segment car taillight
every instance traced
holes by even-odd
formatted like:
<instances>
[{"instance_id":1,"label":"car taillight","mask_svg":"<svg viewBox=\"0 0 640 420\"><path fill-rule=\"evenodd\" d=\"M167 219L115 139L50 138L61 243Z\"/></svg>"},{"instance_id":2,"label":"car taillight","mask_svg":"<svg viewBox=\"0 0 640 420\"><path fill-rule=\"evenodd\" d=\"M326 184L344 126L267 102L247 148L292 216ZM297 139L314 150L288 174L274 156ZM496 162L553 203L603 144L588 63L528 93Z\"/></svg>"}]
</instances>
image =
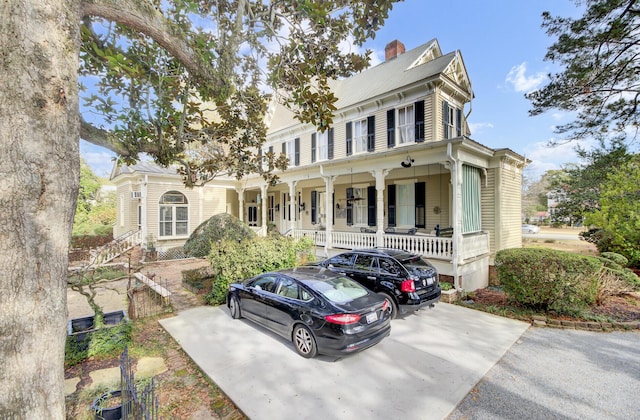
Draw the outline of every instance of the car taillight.
<instances>
[{"instance_id":1,"label":"car taillight","mask_svg":"<svg viewBox=\"0 0 640 420\"><path fill-rule=\"evenodd\" d=\"M330 315L325 316L325 320L331 323L345 325L356 323L360 321L360 315L354 314L336 314Z\"/></svg>"},{"instance_id":2,"label":"car taillight","mask_svg":"<svg viewBox=\"0 0 640 420\"><path fill-rule=\"evenodd\" d=\"M389 307L389 301L385 299L385 300L382 307L382 311L386 311Z\"/></svg>"},{"instance_id":3,"label":"car taillight","mask_svg":"<svg viewBox=\"0 0 640 420\"><path fill-rule=\"evenodd\" d=\"M413 280L409 279L410 280L406 280L402 281L401 286L401 291L404 292L415 292L416 290L415 285Z\"/></svg>"}]
</instances>

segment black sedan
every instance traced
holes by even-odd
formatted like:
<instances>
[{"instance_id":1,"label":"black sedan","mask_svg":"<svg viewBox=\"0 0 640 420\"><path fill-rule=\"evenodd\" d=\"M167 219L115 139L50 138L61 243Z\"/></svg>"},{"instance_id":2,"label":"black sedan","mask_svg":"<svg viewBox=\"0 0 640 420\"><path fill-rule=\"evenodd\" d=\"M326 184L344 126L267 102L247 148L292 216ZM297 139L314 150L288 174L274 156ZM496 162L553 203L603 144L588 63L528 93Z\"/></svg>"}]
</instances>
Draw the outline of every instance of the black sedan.
<instances>
[{"instance_id":1,"label":"black sedan","mask_svg":"<svg viewBox=\"0 0 640 420\"><path fill-rule=\"evenodd\" d=\"M384 339L390 332L390 309L387 301L347 277L336 274L321 267L299 267L297 268L265 273L229 286L226 300L232 317L236 319L245 317L292 341L298 354L309 359L319 354L339 356L356 352L372 346Z\"/></svg>"}]
</instances>

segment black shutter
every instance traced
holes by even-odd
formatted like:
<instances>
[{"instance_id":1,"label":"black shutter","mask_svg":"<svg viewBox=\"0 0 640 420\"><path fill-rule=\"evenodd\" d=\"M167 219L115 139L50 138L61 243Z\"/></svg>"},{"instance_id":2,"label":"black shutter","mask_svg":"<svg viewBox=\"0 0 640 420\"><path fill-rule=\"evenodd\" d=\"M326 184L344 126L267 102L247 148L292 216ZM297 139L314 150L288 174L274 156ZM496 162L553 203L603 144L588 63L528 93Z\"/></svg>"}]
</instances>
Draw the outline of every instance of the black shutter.
<instances>
[{"instance_id":1,"label":"black shutter","mask_svg":"<svg viewBox=\"0 0 640 420\"><path fill-rule=\"evenodd\" d=\"M395 109L387 110L387 144L388 148L393 148L395 145Z\"/></svg>"},{"instance_id":2,"label":"black shutter","mask_svg":"<svg viewBox=\"0 0 640 420\"><path fill-rule=\"evenodd\" d=\"M367 118L367 152L371 152L375 151L375 116L371 116Z\"/></svg>"},{"instance_id":3,"label":"black shutter","mask_svg":"<svg viewBox=\"0 0 640 420\"><path fill-rule=\"evenodd\" d=\"M313 190L315 191L311 191L311 223L316 225L317 221L317 191Z\"/></svg>"},{"instance_id":4,"label":"black shutter","mask_svg":"<svg viewBox=\"0 0 640 420\"><path fill-rule=\"evenodd\" d=\"M443 100L443 105L442 109L443 115L442 114L443 127L443 131L444 139L448 139L449 137L448 130L449 120L448 122L449 114L449 107L447 102Z\"/></svg>"},{"instance_id":5,"label":"black shutter","mask_svg":"<svg viewBox=\"0 0 640 420\"><path fill-rule=\"evenodd\" d=\"M269 153L273 153L274 149L273 150L273 146L269 146Z\"/></svg>"},{"instance_id":6,"label":"black shutter","mask_svg":"<svg viewBox=\"0 0 640 420\"><path fill-rule=\"evenodd\" d=\"M335 215L336 211L335 202L335 193L336 192L332 193L331 201L332 211L332 226L335 225Z\"/></svg>"},{"instance_id":7,"label":"black shutter","mask_svg":"<svg viewBox=\"0 0 640 420\"><path fill-rule=\"evenodd\" d=\"M456 131L457 137L461 137L462 135L462 110L460 109L456 109Z\"/></svg>"},{"instance_id":8,"label":"black shutter","mask_svg":"<svg viewBox=\"0 0 640 420\"><path fill-rule=\"evenodd\" d=\"M376 226L376 190L375 186L369 186L367 189L367 194L368 216L368 226Z\"/></svg>"},{"instance_id":9,"label":"black shutter","mask_svg":"<svg viewBox=\"0 0 640 420\"><path fill-rule=\"evenodd\" d=\"M299 166L300 164L300 138L296 138L295 141L294 148L295 146L295 156L294 163L295 161L295 166Z\"/></svg>"},{"instance_id":10,"label":"black shutter","mask_svg":"<svg viewBox=\"0 0 640 420\"><path fill-rule=\"evenodd\" d=\"M347 188L346 190L347 204L347 225L352 227L353 223L353 188Z\"/></svg>"},{"instance_id":11,"label":"black shutter","mask_svg":"<svg viewBox=\"0 0 640 420\"><path fill-rule=\"evenodd\" d=\"M312 133L311 138L311 161L313 164L316 160L316 133Z\"/></svg>"},{"instance_id":12,"label":"black shutter","mask_svg":"<svg viewBox=\"0 0 640 420\"><path fill-rule=\"evenodd\" d=\"M425 138L424 129L424 100L415 102L414 106L415 118L415 142L424 142Z\"/></svg>"},{"instance_id":13,"label":"black shutter","mask_svg":"<svg viewBox=\"0 0 640 420\"><path fill-rule=\"evenodd\" d=\"M396 184L391 184L387 186L388 195L387 199L388 203L387 216L388 214L388 227L396 227Z\"/></svg>"},{"instance_id":14,"label":"black shutter","mask_svg":"<svg viewBox=\"0 0 640 420\"><path fill-rule=\"evenodd\" d=\"M416 182L415 185L415 227L420 228L426 228L426 205L426 186L425 182Z\"/></svg>"},{"instance_id":15,"label":"black shutter","mask_svg":"<svg viewBox=\"0 0 640 420\"><path fill-rule=\"evenodd\" d=\"M327 153L327 157L328 161L333 159L334 147L334 129L330 128L328 132L328 142L327 146L328 150Z\"/></svg>"},{"instance_id":16,"label":"black shutter","mask_svg":"<svg viewBox=\"0 0 640 420\"><path fill-rule=\"evenodd\" d=\"M352 155L353 151L352 150L352 122L348 122L347 124L346 122L346 155L348 156Z\"/></svg>"}]
</instances>

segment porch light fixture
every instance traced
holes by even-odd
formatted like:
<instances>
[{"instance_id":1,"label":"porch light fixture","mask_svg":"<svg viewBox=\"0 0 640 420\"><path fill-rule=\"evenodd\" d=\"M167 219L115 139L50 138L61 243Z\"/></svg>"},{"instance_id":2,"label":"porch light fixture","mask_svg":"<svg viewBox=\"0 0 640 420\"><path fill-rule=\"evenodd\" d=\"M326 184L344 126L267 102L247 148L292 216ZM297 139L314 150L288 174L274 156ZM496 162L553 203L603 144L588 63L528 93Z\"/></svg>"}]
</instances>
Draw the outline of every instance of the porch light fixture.
<instances>
[{"instance_id":1,"label":"porch light fixture","mask_svg":"<svg viewBox=\"0 0 640 420\"><path fill-rule=\"evenodd\" d=\"M409 156L407 156L407 158L403 161L401 162L401 166L405 168L410 168L414 162L414 159Z\"/></svg>"},{"instance_id":2,"label":"porch light fixture","mask_svg":"<svg viewBox=\"0 0 640 420\"><path fill-rule=\"evenodd\" d=\"M303 202L299 205L300 211L305 211L306 204L304 203L306 202Z\"/></svg>"},{"instance_id":3,"label":"porch light fixture","mask_svg":"<svg viewBox=\"0 0 640 420\"><path fill-rule=\"evenodd\" d=\"M280 211L280 206L281 205L277 204L275 206L275 211L278 212Z\"/></svg>"}]
</instances>

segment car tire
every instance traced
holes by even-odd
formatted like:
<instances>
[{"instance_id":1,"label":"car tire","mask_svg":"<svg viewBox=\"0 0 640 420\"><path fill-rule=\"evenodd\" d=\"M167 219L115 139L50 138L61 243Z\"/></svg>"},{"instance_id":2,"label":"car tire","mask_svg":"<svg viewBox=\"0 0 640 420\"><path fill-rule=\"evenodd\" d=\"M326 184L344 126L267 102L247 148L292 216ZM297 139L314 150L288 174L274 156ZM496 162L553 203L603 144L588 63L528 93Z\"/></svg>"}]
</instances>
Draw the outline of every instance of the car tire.
<instances>
[{"instance_id":1,"label":"car tire","mask_svg":"<svg viewBox=\"0 0 640 420\"><path fill-rule=\"evenodd\" d=\"M317 354L317 345L314 337L310 330L304 325L299 324L294 327L292 336L292 340L297 352L303 357L308 358L314 358Z\"/></svg>"},{"instance_id":2,"label":"car tire","mask_svg":"<svg viewBox=\"0 0 640 420\"><path fill-rule=\"evenodd\" d=\"M398 309L397 305L391 295L385 292L379 292L378 295L382 297L388 301L389 305L390 315L390 319L395 319L398 313Z\"/></svg>"},{"instance_id":3,"label":"car tire","mask_svg":"<svg viewBox=\"0 0 640 420\"><path fill-rule=\"evenodd\" d=\"M241 312L239 301L237 297L233 295L229 297L229 308L231 316L234 319L239 319L242 317Z\"/></svg>"}]
</instances>

